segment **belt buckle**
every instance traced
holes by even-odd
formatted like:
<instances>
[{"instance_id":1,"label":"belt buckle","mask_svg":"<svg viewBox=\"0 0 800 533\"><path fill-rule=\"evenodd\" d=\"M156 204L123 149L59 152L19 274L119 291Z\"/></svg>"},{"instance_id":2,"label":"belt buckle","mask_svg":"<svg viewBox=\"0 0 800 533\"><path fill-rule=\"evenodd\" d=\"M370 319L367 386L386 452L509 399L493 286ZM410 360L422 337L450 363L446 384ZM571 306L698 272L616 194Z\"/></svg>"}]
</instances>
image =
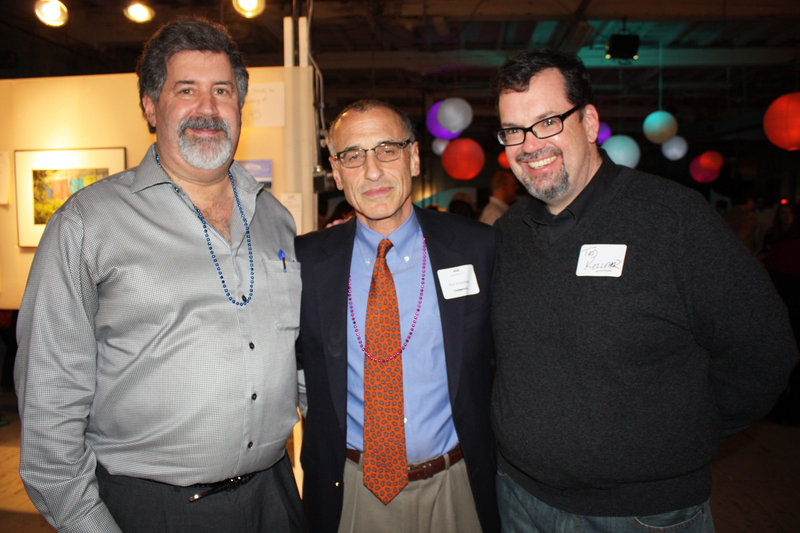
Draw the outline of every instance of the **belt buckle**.
<instances>
[{"instance_id":1,"label":"belt buckle","mask_svg":"<svg viewBox=\"0 0 800 533\"><path fill-rule=\"evenodd\" d=\"M418 479L427 479L433 476L433 461L428 461L417 466L420 471L421 469L422 477Z\"/></svg>"}]
</instances>

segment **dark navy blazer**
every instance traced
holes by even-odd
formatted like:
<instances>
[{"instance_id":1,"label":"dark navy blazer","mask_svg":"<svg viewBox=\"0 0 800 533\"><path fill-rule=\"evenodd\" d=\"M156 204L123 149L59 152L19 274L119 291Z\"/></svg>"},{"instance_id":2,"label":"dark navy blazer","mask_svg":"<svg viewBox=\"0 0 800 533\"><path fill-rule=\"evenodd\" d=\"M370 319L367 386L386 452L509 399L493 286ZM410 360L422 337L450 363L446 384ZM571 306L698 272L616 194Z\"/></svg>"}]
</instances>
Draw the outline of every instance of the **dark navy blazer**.
<instances>
[{"instance_id":1,"label":"dark navy blazer","mask_svg":"<svg viewBox=\"0 0 800 533\"><path fill-rule=\"evenodd\" d=\"M495 233L492 227L458 216L415 207L416 215L426 241L440 310L450 397L455 428L463 451L479 518L485 533L500 531L495 495L495 467L494 444L489 417L493 346L489 320L491 288L495 257ZM336 533L341 515L346 441L347 333L348 328L347 295L348 277L355 235L356 224L354 217L346 223L298 237L296 241L296 253L301 265L303 286L301 312L300 336L298 340L298 365L304 369L308 396L308 411L305 419L301 458L304 474L303 503L312 533ZM480 290L479 294L446 300L443 296L436 271L466 264L473 264Z\"/></svg>"}]
</instances>

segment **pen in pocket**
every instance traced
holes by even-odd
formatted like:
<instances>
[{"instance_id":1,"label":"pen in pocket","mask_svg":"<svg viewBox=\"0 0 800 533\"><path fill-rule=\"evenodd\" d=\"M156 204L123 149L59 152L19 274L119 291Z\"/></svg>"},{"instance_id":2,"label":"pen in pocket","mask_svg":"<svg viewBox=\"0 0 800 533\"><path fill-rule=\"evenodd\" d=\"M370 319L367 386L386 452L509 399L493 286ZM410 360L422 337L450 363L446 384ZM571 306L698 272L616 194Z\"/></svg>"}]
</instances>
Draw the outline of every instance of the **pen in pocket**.
<instances>
[{"instance_id":1,"label":"pen in pocket","mask_svg":"<svg viewBox=\"0 0 800 533\"><path fill-rule=\"evenodd\" d=\"M283 264L283 272L286 272L286 256L283 250L279 248L278 257L282 262Z\"/></svg>"}]
</instances>

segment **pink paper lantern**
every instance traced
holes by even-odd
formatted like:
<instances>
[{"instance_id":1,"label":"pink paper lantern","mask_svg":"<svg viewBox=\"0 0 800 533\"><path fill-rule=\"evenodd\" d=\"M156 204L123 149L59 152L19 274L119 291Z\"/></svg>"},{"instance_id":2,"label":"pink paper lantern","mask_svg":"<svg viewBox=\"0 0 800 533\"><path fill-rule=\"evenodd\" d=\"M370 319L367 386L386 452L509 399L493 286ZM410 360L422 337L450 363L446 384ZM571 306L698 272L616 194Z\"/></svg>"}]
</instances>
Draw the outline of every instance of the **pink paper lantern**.
<instances>
[{"instance_id":1,"label":"pink paper lantern","mask_svg":"<svg viewBox=\"0 0 800 533\"><path fill-rule=\"evenodd\" d=\"M697 156L691 162L689 168L692 178L699 183L703 183L704 184L713 182L719 177L719 169L713 170L708 170L702 167L701 162L701 156Z\"/></svg>"}]
</instances>

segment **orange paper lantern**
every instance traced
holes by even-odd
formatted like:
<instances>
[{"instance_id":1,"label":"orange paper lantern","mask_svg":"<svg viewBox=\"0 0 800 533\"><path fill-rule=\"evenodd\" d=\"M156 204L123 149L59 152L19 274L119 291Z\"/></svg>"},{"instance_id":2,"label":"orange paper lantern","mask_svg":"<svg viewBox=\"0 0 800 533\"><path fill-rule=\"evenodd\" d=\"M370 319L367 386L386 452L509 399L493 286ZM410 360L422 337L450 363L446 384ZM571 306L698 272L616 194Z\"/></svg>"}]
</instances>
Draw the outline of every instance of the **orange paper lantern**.
<instances>
[{"instance_id":1,"label":"orange paper lantern","mask_svg":"<svg viewBox=\"0 0 800 533\"><path fill-rule=\"evenodd\" d=\"M485 160L485 155L483 149L477 141L469 138L460 138L450 141L442 155L442 163L445 171L453 178L459 180L468 180L473 178L478 175L484 166Z\"/></svg>"},{"instance_id":2,"label":"orange paper lantern","mask_svg":"<svg viewBox=\"0 0 800 533\"><path fill-rule=\"evenodd\" d=\"M713 150L709 150L702 153L699 157L699 164L702 169L712 172L719 171L724 163L724 159L721 153Z\"/></svg>"},{"instance_id":3,"label":"orange paper lantern","mask_svg":"<svg viewBox=\"0 0 800 533\"><path fill-rule=\"evenodd\" d=\"M499 154L498 158L498 162L500 166L504 169L509 170L510 168L510 163L509 163L507 155L506 155L505 151L504 151Z\"/></svg>"},{"instance_id":4,"label":"orange paper lantern","mask_svg":"<svg viewBox=\"0 0 800 533\"><path fill-rule=\"evenodd\" d=\"M772 102L765 113L763 121L763 127L766 135L771 142L780 148L791 151L800 149L800 91L783 95Z\"/></svg>"}]
</instances>

